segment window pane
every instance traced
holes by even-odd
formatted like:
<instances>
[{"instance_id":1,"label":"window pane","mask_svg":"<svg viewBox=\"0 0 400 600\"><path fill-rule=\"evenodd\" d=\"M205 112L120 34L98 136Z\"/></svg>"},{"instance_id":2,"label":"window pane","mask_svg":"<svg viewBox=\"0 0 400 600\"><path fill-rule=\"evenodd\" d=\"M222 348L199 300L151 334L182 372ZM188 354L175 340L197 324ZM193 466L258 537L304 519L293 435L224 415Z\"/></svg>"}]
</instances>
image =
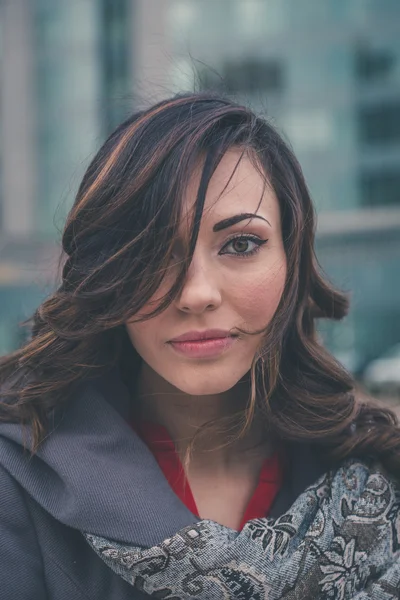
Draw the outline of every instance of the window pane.
<instances>
[{"instance_id":1,"label":"window pane","mask_svg":"<svg viewBox=\"0 0 400 600\"><path fill-rule=\"evenodd\" d=\"M375 105L360 108L358 114L359 138L361 144L370 145L400 143L400 100L381 102Z\"/></svg>"},{"instance_id":2,"label":"window pane","mask_svg":"<svg viewBox=\"0 0 400 600\"><path fill-rule=\"evenodd\" d=\"M361 201L364 206L397 205L400 205L400 169L382 169L384 170L361 174L360 181L360 191Z\"/></svg>"}]
</instances>

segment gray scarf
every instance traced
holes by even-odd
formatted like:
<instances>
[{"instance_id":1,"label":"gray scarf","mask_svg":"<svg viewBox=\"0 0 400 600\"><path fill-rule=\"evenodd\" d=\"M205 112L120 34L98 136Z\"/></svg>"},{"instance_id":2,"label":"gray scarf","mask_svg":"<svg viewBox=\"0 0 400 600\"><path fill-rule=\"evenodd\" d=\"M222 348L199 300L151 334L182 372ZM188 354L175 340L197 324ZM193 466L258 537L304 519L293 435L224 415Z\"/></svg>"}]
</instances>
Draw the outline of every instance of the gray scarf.
<instances>
[{"instance_id":1,"label":"gray scarf","mask_svg":"<svg viewBox=\"0 0 400 600\"><path fill-rule=\"evenodd\" d=\"M301 494L286 513L275 519L256 519L248 522L240 533L208 520L203 520L178 532L172 537L151 548L127 546L86 533L85 538L107 565L137 589L152 597L167 600L185 600L191 598L206 600L303 600L307 599L330 600L392 600L400 598L400 487L377 464L348 459L340 468L326 474Z\"/></svg>"}]
</instances>

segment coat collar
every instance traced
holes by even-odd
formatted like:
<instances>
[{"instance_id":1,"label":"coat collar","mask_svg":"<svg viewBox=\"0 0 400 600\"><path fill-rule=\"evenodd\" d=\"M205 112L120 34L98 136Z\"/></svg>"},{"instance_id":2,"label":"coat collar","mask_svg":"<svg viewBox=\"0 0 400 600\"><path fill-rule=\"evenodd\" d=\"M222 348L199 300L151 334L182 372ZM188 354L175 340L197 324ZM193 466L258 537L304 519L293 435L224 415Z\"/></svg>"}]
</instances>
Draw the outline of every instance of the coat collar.
<instances>
[{"instance_id":1,"label":"coat collar","mask_svg":"<svg viewBox=\"0 0 400 600\"><path fill-rule=\"evenodd\" d=\"M151 453L128 424L131 396L115 370L95 380L85 382L71 399L54 429L48 436L36 455L32 456L24 449L24 443L29 444L29 429L23 431L18 424L0 423L0 463L20 485L43 509L60 522L75 529L122 542L147 547L155 545L198 520L179 500L168 485ZM289 446L289 468L284 484L275 501L271 516L277 517L288 509L299 494L322 474L323 469L315 460L308 446Z\"/></svg>"}]
</instances>

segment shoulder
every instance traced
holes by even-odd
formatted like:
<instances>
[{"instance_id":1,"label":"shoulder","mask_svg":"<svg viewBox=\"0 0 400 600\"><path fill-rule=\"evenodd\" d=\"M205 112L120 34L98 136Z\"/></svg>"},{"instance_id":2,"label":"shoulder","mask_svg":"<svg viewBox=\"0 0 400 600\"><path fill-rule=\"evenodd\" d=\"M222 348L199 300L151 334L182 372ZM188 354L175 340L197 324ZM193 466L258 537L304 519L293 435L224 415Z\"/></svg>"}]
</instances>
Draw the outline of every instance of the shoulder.
<instances>
[{"instance_id":1,"label":"shoulder","mask_svg":"<svg viewBox=\"0 0 400 600\"><path fill-rule=\"evenodd\" d=\"M352 458L344 461L340 464L329 470L312 485L308 487L303 496L304 501L313 497L315 502L337 523L349 522L367 525L389 524L394 525L400 512L400 487L399 478L389 473L377 460L359 459Z\"/></svg>"},{"instance_id":2,"label":"shoulder","mask_svg":"<svg viewBox=\"0 0 400 600\"><path fill-rule=\"evenodd\" d=\"M30 529L31 521L25 493L18 483L6 469L0 463L0 528L3 534L7 531L13 538L15 543L19 538L23 538L24 543L26 544L30 535L30 531L32 530L31 542L36 544L33 528L33 525Z\"/></svg>"},{"instance_id":3,"label":"shoulder","mask_svg":"<svg viewBox=\"0 0 400 600\"><path fill-rule=\"evenodd\" d=\"M400 481L394 474L389 473L381 463L375 459L364 459L350 458L345 460L340 464L326 473L326 476L332 480L332 484L339 489L354 494L362 494L367 492L368 490L377 494L381 492L389 492L394 494L398 493Z\"/></svg>"},{"instance_id":4,"label":"shoulder","mask_svg":"<svg viewBox=\"0 0 400 600\"><path fill-rule=\"evenodd\" d=\"M27 505L24 492L10 474L9 474L0 463L0 579L2 583L2 597L7 598L17 597L22 599L29 598L46 598L47 594L45 589L42 556L36 534Z\"/></svg>"}]
</instances>

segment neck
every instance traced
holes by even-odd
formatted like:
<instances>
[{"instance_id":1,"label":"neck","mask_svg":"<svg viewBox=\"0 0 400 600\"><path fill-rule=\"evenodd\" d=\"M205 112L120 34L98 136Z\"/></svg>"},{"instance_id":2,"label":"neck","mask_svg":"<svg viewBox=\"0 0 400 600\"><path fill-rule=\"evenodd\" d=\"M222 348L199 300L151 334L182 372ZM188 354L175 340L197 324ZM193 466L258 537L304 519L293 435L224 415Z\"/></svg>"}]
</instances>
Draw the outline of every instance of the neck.
<instances>
[{"instance_id":1,"label":"neck","mask_svg":"<svg viewBox=\"0 0 400 600\"><path fill-rule=\"evenodd\" d=\"M223 420L213 428L208 428L206 434L197 436L191 455L191 460L209 462L211 458L214 465L227 466L247 453L260 452L266 453L265 432L260 420L254 420L248 431L243 437L236 439L239 423L243 424L243 416L249 397L249 382L241 381L232 389L220 394L196 396L185 394L167 382L154 372L147 364L143 363L137 383L138 411L137 418L157 423L167 429L180 455L184 456L194 436L202 427L214 421Z\"/></svg>"}]
</instances>

